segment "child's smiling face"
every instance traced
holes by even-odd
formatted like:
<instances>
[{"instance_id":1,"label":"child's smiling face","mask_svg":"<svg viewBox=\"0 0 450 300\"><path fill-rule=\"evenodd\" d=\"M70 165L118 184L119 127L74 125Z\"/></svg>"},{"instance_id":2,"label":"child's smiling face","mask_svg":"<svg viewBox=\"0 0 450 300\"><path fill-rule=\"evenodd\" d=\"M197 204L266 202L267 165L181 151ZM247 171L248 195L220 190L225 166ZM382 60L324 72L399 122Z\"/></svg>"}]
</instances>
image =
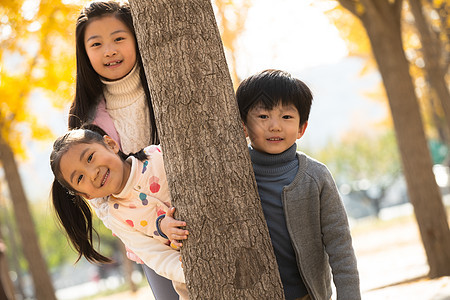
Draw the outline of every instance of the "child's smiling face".
<instances>
[{"instance_id":1,"label":"child's smiling face","mask_svg":"<svg viewBox=\"0 0 450 300\"><path fill-rule=\"evenodd\" d=\"M283 152L292 146L304 133L307 126L307 122L300 127L300 116L296 107L292 104L286 105L282 105L281 103L271 109L267 109L259 105L249 110L247 117L246 124L244 124L245 133L250 139L252 147L258 151L271 154L278 154Z\"/></svg>"},{"instance_id":2,"label":"child's smiling face","mask_svg":"<svg viewBox=\"0 0 450 300\"><path fill-rule=\"evenodd\" d=\"M98 143L93 143L89 144L85 143L76 144L70 147L67 152L62 155L60 163L60 167L61 173L65 181L76 191L82 196L88 199L103 197L113 194L117 194L122 191L128 179L131 167L129 163L123 161L118 154L119 149L117 143L105 135L106 146Z\"/></svg>"},{"instance_id":3,"label":"child's smiling face","mask_svg":"<svg viewBox=\"0 0 450 300\"><path fill-rule=\"evenodd\" d=\"M86 26L84 37L85 49L93 68L99 75L108 80L117 80L122 78L130 72L136 63L136 49L135 38L133 34L124 23L112 15L95 19Z\"/></svg>"}]
</instances>

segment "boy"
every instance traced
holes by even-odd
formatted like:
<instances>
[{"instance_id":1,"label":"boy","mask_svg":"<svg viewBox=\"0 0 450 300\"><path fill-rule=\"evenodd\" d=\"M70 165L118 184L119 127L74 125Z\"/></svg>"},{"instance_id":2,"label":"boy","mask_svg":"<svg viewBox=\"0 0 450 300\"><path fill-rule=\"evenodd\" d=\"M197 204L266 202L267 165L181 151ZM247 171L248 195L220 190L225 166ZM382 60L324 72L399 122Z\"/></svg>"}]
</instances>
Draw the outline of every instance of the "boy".
<instances>
[{"instance_id":1,"label":"boy","mask_svg":"<svg viewBox=\"0 0 450 300\"><path fill-rule=\"evenodd\" d=\"M236 96L245 132L251 143L249 149L264 213L269 230L280 273L286 299L331 299L331 267L338 300L361 299L356 258L353 250L346 212L333 179L326 166L302 153L296 153L296 140L302 137L307 127L312 98L311 90L301 81L292 77L289 73L277 70L266 70L244 80L237 89Z\"/></svg>"}]
</instances>

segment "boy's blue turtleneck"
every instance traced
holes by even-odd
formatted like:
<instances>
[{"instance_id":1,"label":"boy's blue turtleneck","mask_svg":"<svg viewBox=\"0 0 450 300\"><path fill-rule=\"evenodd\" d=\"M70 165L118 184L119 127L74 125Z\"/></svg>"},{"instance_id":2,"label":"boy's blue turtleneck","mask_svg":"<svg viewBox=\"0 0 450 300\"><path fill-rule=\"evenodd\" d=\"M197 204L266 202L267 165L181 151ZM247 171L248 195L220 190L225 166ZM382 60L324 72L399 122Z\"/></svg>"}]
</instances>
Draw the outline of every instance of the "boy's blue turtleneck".
<instances>
[{"instance_id":1,"label":"boy's blue turtleneck","mask_svg":"<svg viewBox=\"0 0 450 300\"><path fill-rule=\"evenodd\" d=\"M298 161L296 157L297 145L294 143L290 148L279 154L269 154L253 149L250 145L249 149L251 158L255 172L256 172L273 176L279 176L290 172L294 168L298 168ZM294 178L297 170L296 170L293 178Z\"/></svg>"},{"instance_id":2,"label":"boy's blue turtleneck","mask_svg":"<svg viewBox=\"0 0 450 300\"><path fill-rule=\"evenodd\" d=\"M285 297L288 300L302 297L308 293L299 272L296 257L286 224L282 200L282 191L284 187L289 185L294 179L298 171L297 146L295 143L290 148L279 154L271 154L260 152L249 146L249 149L262 206L265 218L267 223L278 265L284 289Z\"/></svg>"}]
</instances>

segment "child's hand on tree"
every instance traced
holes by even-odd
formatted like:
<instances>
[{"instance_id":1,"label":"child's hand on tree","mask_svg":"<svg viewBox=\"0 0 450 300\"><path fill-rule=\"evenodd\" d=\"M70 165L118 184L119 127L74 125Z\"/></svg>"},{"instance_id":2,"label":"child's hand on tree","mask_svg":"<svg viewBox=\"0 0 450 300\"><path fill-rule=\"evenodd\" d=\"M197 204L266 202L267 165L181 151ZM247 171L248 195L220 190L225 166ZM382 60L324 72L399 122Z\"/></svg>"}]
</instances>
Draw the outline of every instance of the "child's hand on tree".
<instances>
[{"instance_id":1,"label":"child's hand on tree","mask_svg":"<svg viewBox=\"0 0 450 300\"><path fill-rule=\"evenodd\" d=\"M186 240L189 234L187 230L180 228L186 226L185 222L174 219L173 215L175 211L175 207L171 207L168 211L165 216L160 223L160 228L163 233L167 236L174 246L178 247L182 246L181 240Z\"/></svg>"}]
</instances>

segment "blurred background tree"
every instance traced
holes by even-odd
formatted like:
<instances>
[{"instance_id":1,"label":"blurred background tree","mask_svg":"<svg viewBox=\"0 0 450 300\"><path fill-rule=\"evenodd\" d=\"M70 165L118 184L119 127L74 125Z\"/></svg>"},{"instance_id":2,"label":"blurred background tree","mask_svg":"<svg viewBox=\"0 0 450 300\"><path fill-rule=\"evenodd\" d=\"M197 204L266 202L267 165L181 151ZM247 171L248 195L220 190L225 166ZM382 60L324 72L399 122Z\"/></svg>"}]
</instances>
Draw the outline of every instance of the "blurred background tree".
<instances>
[{"instance_id":1,"label":"blurred background tree","mask_svg":"<svg viewBox=\"0 0 450 300\"><path fill-rule=\"evenodd\" d=\"M34 282L34 292L37 299L47 300L56 299L51 280L37 238L33 220L19 174L16 158L24 159L27 147L24 138L43 140L51 137L51 133L44 123L39 122L37 117L30 107L30 99L36 91L40 91L56 103L62 102L69 98L74 65L73 46L67 39L73 31L74 7L65 4L61 1L2 1L0 8L0 59L1 63L0 74L0 97L2 101L0 105L0 160L5 174L4 178L8 185L9 194L14 210L14 217L22 241L21 246Z\"/></svg>"},{"instance_id":2,"label":"blurred background tree","mask_svg":"<svg viewBox=\"0 0 450 300\"><path fill-rule=\"evenodd\" d=\"M357 131L353 131L343 135L339 141L331 141L321 150L315 156L320 161L324 162L332 171L341 193L345 195L352 194L356 194L360 201L366 201L377 218L382 208L382 202L389 188L396 183L396 179L401 175L401 168L399 155L395 138L395 134L392 130L388 130L381 133L372 134L365 132Z\"/></svg>"},{"instance_id":3,"label":"blurred background tree","mask_svg":"<svg viewBox=\"0 0 450 300\"><path fill-rule=\"evenodd\" d=\"M237 51L237 42L245 29L245 23L248 15L248 11L252 4L252 0L213 0L216 18L219 28L230 73L234 86L236 89L241 80L237 72L237 63L236 59Z\"/></svg>"},{"instance_id":4,"label":"blurred background tree","mask_svg":"<svg viewBox=\"0 0 450 300\"><path fill-rule=\"evenodd\" d=\"M432 161L425 134L421 111L416 94L410 69L410 64L405 54L403 17L405 13L406 1L398 0L391 1L387 0L339 0L340 5L354 15L364 29L370 42L371 51L379 69L390 106L404 173L408 188L409 197L414 208L430 269L430 277L436 277L450 274L450 232L441 195L432 170ZM448 89L448 84L445 84L445 73L439 57L429 57L441 51L441 44L436 42L438 38L431 40L432 35L430 26L419 11L423 4L418 0L410 0L415 10L415 28L419 28L420 38L424 55L424 64L436 71L436 76L429 80L429 84L446 112ZM423 41L431 43L424 47ZM446 92L442 92L442 83ZM345 32L355 32L349 29ZM425 60L428 56L431 62Z\"/></svg>"},{"instance_id":5,"label":"blurred background tree","mask_svg":"<svg viewBox=\"0 0 450 300\"><path fill-rule=\"evenodd\" d=\"M426 109L428 119L434 129L430 135L433 140L435 140L447 148L450 144L450 93L448 87L448 82L445 76L448 72L450 57L450 43L448 34L450 30L448 15L450 8L450 3L446 1L426 0L428 1L410 0L406 9L405 18L405 26L411 34L405 36L411 47L406 51L407 57L411 64L411 72L414 79L417 94L422 104Z\"/></svg>"}]
</instances>

